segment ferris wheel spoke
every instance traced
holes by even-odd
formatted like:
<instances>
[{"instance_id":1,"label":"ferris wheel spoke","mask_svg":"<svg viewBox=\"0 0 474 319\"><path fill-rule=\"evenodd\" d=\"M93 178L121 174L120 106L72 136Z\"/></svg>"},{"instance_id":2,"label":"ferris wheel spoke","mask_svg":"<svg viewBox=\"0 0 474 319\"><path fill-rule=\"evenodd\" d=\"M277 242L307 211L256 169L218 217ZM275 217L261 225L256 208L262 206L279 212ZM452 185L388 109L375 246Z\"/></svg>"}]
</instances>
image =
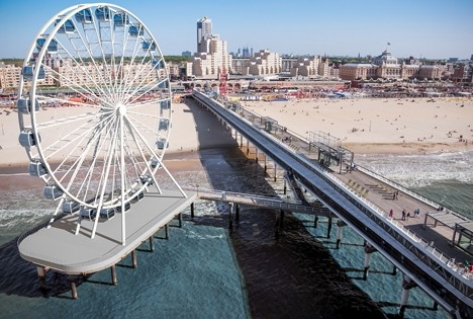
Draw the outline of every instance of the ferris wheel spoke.
<instances>
[{"instance_id":1,"label":"ferris wheel spoke","mask_svg":"<svg viewBox=\"0 0 474 319\"><path fill-rule=\"evenodd\" d=\"M153 134L154 137L158 138L159 136L159 134L156 129L153 129L149 127L149 126L145 124L141 121L134 117L133 120L131 117L127 116L128 123L129 122L135 122L137 126L146 130L150 133ZM134 125L133 127L135 127Z\"/></svg>"},{"instance_id":2,"label":"ferris wheel spoke","mask_svg":"<svg viewBox=\"0 0 474 319\"><path fill-rule=\"evenodd\" d=\"M132 77L131 79L130 76L132 68L135 66L135 60L138 54L140 46L140 42L138 41L142 38L138 36L134 38L134 40L132 52L128 66L130 72L126 72L124 77L122 77L120 83L120 88L122 89L122 93L121 100L123 104L126 100L126 97L128 93L127 90L130 86L128 83L132 80L133 83ZM129 37L127 35L127 44L128 42Z\"/></svg>"},{"instance_id":3,"label":"ferris wheel spoke","mask_svg":"<svg viewBox=\"0 0 474 319\"><path fill-rule=\"evenodd\" d=\"M91 131L87 131L88 134L83 134L81 141L76 148L72 149L69 154L66 158L58 167L55 171L59 171L66 163L67 159L72 157L72 155L77 148L81 148L80 154L75 160L69 167L64 174L60 181L62 182L64 180L68 177L72 169L74 169L74 172L68 186L68 190L70 188L71 184L75 179L84 162L88 156L91 148L97 140L99 138L99 134L94 134L93 135ZM83 144L87 136L92 136L92 142L90 139L85 147L79 146ZM111 124L106 124L109 125Z\"/></svg>"},{"instance_id":4,"label":"ferris wheel spoke","mask_svg":"<svg viewBox=\"0 0 474 319\"><path fill-rule=\"evenodd\" d=\"M129 103L133 104L141 98L152 91L153 90L160 87L161 84L166 82L166 79L162 79L162 80L156 83L150 82L146 83L144 86L146 89L142 91L141 90L141 94L138 94L139 89L138 87L134 89L132 96L134 96L134 98L129 100L128 104Z\"/></svg>"},{"instance_id":5,"label":"ferris wheel spoke","mask_svg":"<svg viewBox=\"0 0 474 319\"><path fill-rule=\"evenodd\" d=\"M141 101L131 104L127 104L127 112L132 113L128 111L130 110L137 109L137 108L141 108L150 104L154 104L154 107L164 101L169 100L168 98L162 98L156 99L150 98L152 99L149 99Z\"/></svg>"},{"instance_id":6,"label":"ferris wheel spoke","mask_svg":"<svg viewBox=\"0 0 474 319\"><path fill-rule=\"evenodd\" d=\"M68 133L44 148L43 151L46 155L45 158L48 159L53 158L56 154L61 152L62 150L67 148L71 145L79 145L81 144L76 142L80 139L83 140L87 134L87 130L81 133L77 133L79 132L88 126L88 123L85 123L74 130L73 130ZM73 148L73 150L66 157L72 156L72 152L77 148ZM66 141L68 143L61 146L60 144ZM75 135L77 136L71 140L68 139Z\"/></svg>"},{"instance_id":7,"label":"ferris wheel spoke","mask_svg":"<svg viewBox=\"0 0 474 319\"><path fill-rule=\"evenodd\" d=\"M84 176L82 185L78 188L80 192L77 194L83 193L83 200L85 201L96 200L94 188L100 187L100 183L97 182L97 177L99 180L103 177L101 173L99 177L96 176L100 171L100 164L98 164L98 161L101 157L97 155L107 142L107 134L108 130L106 126L101 133L95 135L94 140L90 143L87 154L91 151L92 147L94 146L92 161L87 164L89 166L87 171ZM107 154L109 149L108 147L105 152ZM104 131L106 133L102 133ZM106 158L107 156L103 157Z\"/></svg>"},{"instance_id":8,"label":"ferris wheel spoke","mask_svg":"<svg viewBox=\"0 0 474 319\"><path fill-rule=\"evenodd\" d=\"M77 51L73 42L69 41L76 52L76 54L71 54L70 50L57 38L54 38L56 42L66 54L66 57L64 57L60 54L57 55L65 68L70 72L67 72L76 78L69 78L68 76L59 73L55 70L49 66L45 65L45 68L52 74L58 75L57 81L60 82L61 80L65 81L68 86L73 87L78 86L77 79L81 79L85 77L90 81L91 81L95 88L101 90L101 88L95 78L91 74L88 70L87 66L88 64L83 61L80 55ZM87 83L83 85L79 85L80 88L88 92L93 95L96 95L95 90L89 87ZM80 61L77 60L76 56L79 56ZM90 59L95 60L91 55ZM106 94L103 90L101 94ZM102 74L99 71L98 74Z\"/></svg>"}]
</instances>

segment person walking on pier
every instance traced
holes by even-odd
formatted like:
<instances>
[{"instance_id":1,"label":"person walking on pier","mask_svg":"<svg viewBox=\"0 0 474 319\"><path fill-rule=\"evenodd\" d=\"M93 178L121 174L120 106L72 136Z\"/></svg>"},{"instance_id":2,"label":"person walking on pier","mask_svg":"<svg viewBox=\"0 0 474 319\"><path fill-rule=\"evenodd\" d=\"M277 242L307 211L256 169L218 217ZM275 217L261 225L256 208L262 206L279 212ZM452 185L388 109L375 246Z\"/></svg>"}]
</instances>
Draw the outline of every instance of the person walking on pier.
<instances>
[{"instance_id":1,"label":"person walking on pier","mask_svg":"<svg viewBox=\"0 0 474 319\"><path fill-rule=\"evenodd\" d=\"M402 220L405 221L406 217L406 213L405 209L403 209L402 214Z\"/></svg>"},{"instance_id":2,"label":"person walking on pier","mask_svg":"<svg viewBox=\"0 0 474 319\"><path fill-rule=\"evenodd\" d=\"M389 216L391 218L393 218L393 209L390 209Z\"/></svg>"}]
</instances>

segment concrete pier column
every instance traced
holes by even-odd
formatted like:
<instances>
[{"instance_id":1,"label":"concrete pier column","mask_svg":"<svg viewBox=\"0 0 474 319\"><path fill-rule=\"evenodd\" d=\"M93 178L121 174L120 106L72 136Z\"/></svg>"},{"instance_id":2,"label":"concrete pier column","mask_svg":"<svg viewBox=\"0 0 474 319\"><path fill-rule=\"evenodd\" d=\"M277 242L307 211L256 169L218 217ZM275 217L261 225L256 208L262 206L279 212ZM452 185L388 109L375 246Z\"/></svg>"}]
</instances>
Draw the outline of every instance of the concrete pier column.
<instances>
[{"instance_id":1,"label":"concrete pier column","mask_svg":"<svg viewBox=\"0 0 474 319\"><path fill-rule=\"evenodd\" d=\"M235 203L235 217L236 221L239 221L239 214L240 208L239 204Z\"/></svg>"},{"instance_id":2,"label":"concrete pier column","mask_svg":"<svg viewBox=\"0 0 474 319\"><path fill-rule=\"evenodd\" d=\"M179 228L182 228L183 220L182 213L179 213L178 216L179 224Z\"/></svg>"},{"instance_id":3,"label":"concrete pier column","mask_svg":"<svg viewBox=\"0 0 474 319\"><path fill-rule=\"evenodd\" d=\"M246 143L246 147L247 151L246 149L246 154L249 155L250 151L250 143L248 139Z\"/></svg>"},{"instance_id":4,"label":"concrete pier column","mask_svg":"<svg viewBox=\"0 0 474 319\"><path fill-rule=\"evenodd\" d=\"M369 270L370 266L370 261L371 253L365 253L364 264L363 280L367 280Z\"/></svg>"},{"instance_id":5,"label":"concrete pier column","mask_svg":"<svg viewBox=\"0 0 474 319\"><path fill-rule=\"evenodd\" d=\"M364 268L363 277L364 280L367 280L369 270L370 266L370 258L372 253L376 251L376 250L370 243L366 242L365 245L364 252L365 250Z\"/></svg>"},{"instance_id":6,"label":"concrete pier column","mask_svg":"<svg viewBox=\"0 0 474 319\"><path fill-rule=\"evenodd\" d=\"M278 181L277 180L277 165L275 161L274 163L274 182Z\"/></svg>"},{"instance_id":7,"label":"concrete pier column","mask_svg":"<svg viewBox=\"0 0 474 319\"><path fill-rule=\"evenodd\" d=\"M339 249L339 246L343 236L343 227L339 227L339 225L337 230L336 245L336 249Z\"/></svg>"},{"instance_id":8,"label":"concrete pier column","mask_svg":"<svg viewBox=\"0 0 474 319\"><path fill-rule=\"evenodd\" d=\"M115 265L112 265L110 269L111 271L111 280L113 285L116 286L117 284L117 278L116 269Z\"/></svg>"},{"instance_id":9,"label":"concrete pier column","mask_svg":"<svg viewBox=\"0 0 474 319\"><path fill-rule=\"evenodd\" d=\"M78 300L78 294L76 284L74 281L74 279L71 275L69 278L71 289L71 294L72 298L76 300L77 298Z\"/></svg>"},{"instance_id":10,"label":"concrete pier column","mask_svg":"<svg viewBox=\"0 0 474 319\"><path fill-rule=\"evenodd\" d=\"M264 153L264 171L266 174L267 170L267 157Z\"/></svg>"},{"instance_id":11,"label":"concrete pier column","mask_svg":"<svg viewBox=\"0 0 474 319\"><path fill-rule=\"evenodd\" d=\"M397 269L395 265L393 265L392 274L394 277L397 273Z\"/></svg>"},{"instance_id":12,"label":"concrete pier column","mask_svg":"<svg viewBox=\"0 0 474 319\"><path fill-rule=\"evenodd\" d=\"M169 239L169 226L167 223L165 226L165 239Z\"/></svg>"},{"instance_id":13,"label":"concrete pier column","mask_svg":"<svg viewBox=\"0 0 474 319\"><path fill-rule=\"evenodd\" d=\"M330 238L330 236L332 225L332 216L330 216L332 215L328 216L328 225L327 234L327 238Z\"/></svg>"},{"instance_id":14,"label":"concrete pier column","mask_svg":"<svg viewBox=\"0 0 474 319\"><path fill-rule=\"evenodd\" d=\"M233 226L232 216L232 212L234 204L231 202L229 202L229 228L231 229Z\"/></svg>"},{"instance_id":15,"label":"concrete pier column","mask_svg":"<svg viewBox=\"0 0 474 319\"><path fill-rule=\"evenodd\" d=\"M256 147L256 150L255 159L258 164L259 157L258 159L259 153L258 147L257 149Z\"/></svg>"},{"instance_id":16,"label":"concrete pier column","mask_svg":"<svg viewBox=\"0 0 474 319\"><path fill-rule=\"evenodd\" d=\"M343 237L343 227L347 225L341 220L338 220L337 223L338 228L337 232L336 243L336 249L339 249L339 245Z\"/></svg>"},{"instance_id":17,"label":"concrete pier column","mask_svg":"<svg viewBox=\"0 0 474 319\"><path fill-rule=\"evenodd\" d=\"M152 236L149 238L149 242L150 252L153 252L154 250L154 240L153 242L154 236Z\"/></svg>"},{"instance_id":18,"label":"concrete pier column","mask_svg":"<svg viewBox=\"0 0 474 319\"><path fill-rule=\"evenodd\" d=\"M317 226L319 218L316 214L314 220L314 228L317 228Z\"/></svg>"},{"instance_id":19,"label":"concrete pier column","mask_svg":"<svg viewBox=\"0 0 474 319\"><path fill-rule=\"evenodd\" d=\"M46 279L45 277L46 273L46 269L44 267L38 266L37 267L37 272L41 288L45 288L46 286Z\"/></svg>"},{"instance_id":20,"label":"concrete pier column","mask_svg":"<svg viewBox=\"0 0 474 319\"><path fill-rule=\"evenodd\" d=\"M284 185L283 194L286 195L287 191L286 179L284 179Z\"/></svg>"},{"instance_id":21,"label":"concrete pier column","mask_svg":"<svg viewBox=\"0 0 474 319\"><path fill-rule=\"evenodd\" d=\"M408 302L409 294L410 289L416 287L416 283L413 282L407 275L403 274L402 289L401 300L400 302L399 315L403 318L406 307Z\"/></svg>"},{"instance_id":22,"label":"concrete pier column","mask_svg":"<svg viewBox=\"0 0 474 319\"><path fill-rule=\"evenodd\" d=\"M190 206L191 216L191 218L194 218L194 202L192 202Z\"/></svg>"},{"instance_id":23,"label":"concrete pier column","mask_svg":"<svg viewBox=\"0 0 474 319\"><path fill-rule=\"evenodd\" d=\"M280 223L279 227L281 231L283 228L285 213L285 211L284 210L280 210L280 220L279 225Z\"/></svg>"},{"instance_id":24,"label":"concrete pier column","mask_svg":"<svg viewBox=\"0 0 474 319\"><path fill-rule=\"evenodd\" d=\"M137 268L137 263L136 250L134 250L131 252L132 266L133 268Z\"/></svg>"},{"instance_id":25,"label":"concrete pier column","mask_svg":"<svg viewBox=\"0 0 474 319\"><path fill-rule=\"evenodd\" d=\"M239 146L241 149L243 146L243 136L241 133L240 137L240 141Z\"/></svg>"}]
</instances>

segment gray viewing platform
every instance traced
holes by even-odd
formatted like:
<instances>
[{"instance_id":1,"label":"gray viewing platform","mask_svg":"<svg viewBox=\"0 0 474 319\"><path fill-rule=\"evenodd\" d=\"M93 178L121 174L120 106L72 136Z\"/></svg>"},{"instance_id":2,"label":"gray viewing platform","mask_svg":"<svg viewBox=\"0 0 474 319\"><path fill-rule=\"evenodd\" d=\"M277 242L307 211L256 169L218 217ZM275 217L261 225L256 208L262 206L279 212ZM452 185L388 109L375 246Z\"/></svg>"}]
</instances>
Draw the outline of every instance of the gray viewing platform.
<instances>
[{"instance_id":1,"label":"gray viewing platform","mask_svg":"<svg viewBox=\"0 0 474 319\"><path fill-rule=\"evenodd\" d=\"M81 227L79 234L75 236L78 215L68 215L55 221L49 228L45 227L24 237L18 244L19 251L22 258L38 266L65 274L74 275L97 272L113 266L153 235L194 202L197 194L191 194L185 199L179 191L166 191L162 194L154 193L147 193L142 200L132 205L130 210L126 212L126 245L122 245L121 238L121 213L117 213L111 220L100 220L95 237L91 239L93 221L82 220Z\"/></svg>"}]
</instances>

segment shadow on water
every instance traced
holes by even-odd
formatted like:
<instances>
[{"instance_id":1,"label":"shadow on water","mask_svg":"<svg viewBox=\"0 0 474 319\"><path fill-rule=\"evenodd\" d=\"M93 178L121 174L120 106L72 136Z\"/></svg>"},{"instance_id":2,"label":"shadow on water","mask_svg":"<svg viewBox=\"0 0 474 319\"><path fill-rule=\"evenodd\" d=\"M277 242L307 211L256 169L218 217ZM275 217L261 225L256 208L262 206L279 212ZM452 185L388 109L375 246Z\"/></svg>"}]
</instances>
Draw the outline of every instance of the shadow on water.
<instances>
[{"instance_id":1,"label":"shadow on water","mask_svg":"<svg viewBox=\"0 0 474 319\"><path fill-rule=\"evenodd\" d=\"M71 290L70 281L74 281L78 285L82 283L87 278L84 276L70 276L50 271L46 272L43 285L39 280L36 267L31 263L21 258L17 244L17 238L0 247L0 293L8 295L15 295L32 298L46 298L60 295Z\"/></svg>"},{"instance_id":2,"label":"shadow on water","mask_svg":"<svg viewBox=\"0 0 474 319\"><path fill-rule=\"evenodd\" d=\"M387 318L378 305L369 298L367 294L354 285L324 246L308 233L301 222L289 214L285 214L284 223L278 236L275 235L276 216L280 213L272 210L241 207L239 221L233 221L233 227L228 230L236 260L242 273L247 295L251 316L257 318ZM262 167L256 163L254 159L250 159L237 147L231 148L199 151L201 162L207 173L210 186L215 189L264 195L276 195L275 191L264 176ZM195 224L225 228L229 228L228 205L216 203L220 216L200 215L192 220ZM191 112L201 112L205 110L188 101ZM196 121L198 130L204 129L199 121Z\"/></svg>"}]
</instances>

